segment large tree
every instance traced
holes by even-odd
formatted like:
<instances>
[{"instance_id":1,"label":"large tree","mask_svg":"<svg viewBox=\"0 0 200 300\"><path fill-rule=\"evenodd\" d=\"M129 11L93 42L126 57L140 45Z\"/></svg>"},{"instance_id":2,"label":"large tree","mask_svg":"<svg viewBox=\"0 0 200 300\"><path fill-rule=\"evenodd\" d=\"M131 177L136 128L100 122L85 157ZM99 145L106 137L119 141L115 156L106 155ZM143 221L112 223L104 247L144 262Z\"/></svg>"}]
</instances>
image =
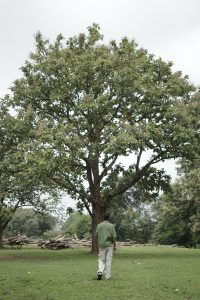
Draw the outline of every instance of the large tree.
<instances>
[{"instance_id":1,"label":"large tree","mask_svg":"<svg viewBox=\"0 0 200 300\"><path fill-rule=\"evenodd\" d=\"M151 172L152 165L167 159L190 155L191 141L195 142L195 117L191 103L191 96L195 89L181 73L172 71L172 63L153 56L144 49L140 49L134 41L124 38L119 42L112 41L107 45L102 42L103 37L99 30L99 25L94 25L88 28L88 34L82 33L65 41L60 33L55 42L51 43L39 33L36 36L36 49L21 69L23 73L22 79L16 80L12 88L13 93L9 100L14 107L22 107L35 113L38 123L37 147L39 155L46 163L46 169L45 174L51 182L68 192L72 198L77 200L78 206L85 206L92 218L93 244L93 250L96 250L95 232L97 224L102 220L102 214L117 198ZM129 157L129 165L126 169L120 163L121 157ZM149 149L150 157L145 163L141 163L143 155Z\"/></svg>"}]
</instances>

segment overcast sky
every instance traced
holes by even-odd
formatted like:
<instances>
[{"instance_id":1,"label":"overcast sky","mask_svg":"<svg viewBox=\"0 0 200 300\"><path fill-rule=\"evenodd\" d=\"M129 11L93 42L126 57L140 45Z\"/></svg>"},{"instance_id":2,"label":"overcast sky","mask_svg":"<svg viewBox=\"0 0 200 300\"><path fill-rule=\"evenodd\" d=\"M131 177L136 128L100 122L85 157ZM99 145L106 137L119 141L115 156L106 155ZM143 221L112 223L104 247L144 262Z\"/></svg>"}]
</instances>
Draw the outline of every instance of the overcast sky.
<instances>
[{"instance_id":1,"label":"overcast sky","mask_svg":"<svg viewBox=\"0 0 200 300\"><path fill-rule=\"evenodd\" d=\"M174 69L180 70L185 74L189 75L191 81L198 85L200 84L200 1L198 0L0 0L0 36L1 40L0 53L0 96L4 95L14 80L20 76L19 68L21 67L30 52L34 50L34 34L39 30L46 37L53 41L60 32L67 38L78 33L86 31L86 28L94 23L99 23L106 42L112 39L120 40L124 36L135 39L138 44L157 56L161 56L165 60L169 60L174 62Z\"/></svg>"},{"instance_id":2,"label":"overcast sky","mask_svg":"<svg viewBox=\"0 0 200 300\"><path fill-rule=\"evenodd\" d=\"M31 51L34 51L34 35L38 30L46 37L53 41L60 32L67 38L86 31L87 27L97 22L100 26L106 43L112 39L120 40L124 36L135 39L139 46L146 48L149 52L161 57L165 60L174 62L174 70L181 70L184 75L189 75L190 81L198 85L200 84L200 1L198 0L0 0L0 36L1 40L0 51L0 97L7 93L9 88L14 80L20 77L20 73L19 69L27 58ZM170 173L174 175L174 168L173 164L169 164L165 167L168 168Z\"/></svg>"}]
</instances>

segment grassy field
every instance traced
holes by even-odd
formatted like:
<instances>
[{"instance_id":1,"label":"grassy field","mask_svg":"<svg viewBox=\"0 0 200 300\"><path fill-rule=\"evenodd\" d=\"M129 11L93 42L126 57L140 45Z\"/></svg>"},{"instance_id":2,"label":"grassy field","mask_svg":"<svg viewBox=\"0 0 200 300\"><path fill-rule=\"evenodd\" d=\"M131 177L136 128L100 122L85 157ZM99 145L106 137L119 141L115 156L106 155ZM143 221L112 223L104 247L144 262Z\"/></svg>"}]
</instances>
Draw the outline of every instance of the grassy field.
<instances>
[{"instance_id":1,"label":"grassy field","mask_svg":"<svg viewBox=\"0 0 200 300\"><path fill-rule=\"evenodd\" d=\"M112 276L111 280L96 281L97 261L97 256L90 254L88 249L44 250L36 248L23 248L19 250L0 250L0 300L53 300L84 299L88 300L115 299L129 299L168 300L173 299L190 300L200 300L200 250L168 247L149 247L126 248L118 249L114 256L112 268Z\"/></svg>"}]
</instances>

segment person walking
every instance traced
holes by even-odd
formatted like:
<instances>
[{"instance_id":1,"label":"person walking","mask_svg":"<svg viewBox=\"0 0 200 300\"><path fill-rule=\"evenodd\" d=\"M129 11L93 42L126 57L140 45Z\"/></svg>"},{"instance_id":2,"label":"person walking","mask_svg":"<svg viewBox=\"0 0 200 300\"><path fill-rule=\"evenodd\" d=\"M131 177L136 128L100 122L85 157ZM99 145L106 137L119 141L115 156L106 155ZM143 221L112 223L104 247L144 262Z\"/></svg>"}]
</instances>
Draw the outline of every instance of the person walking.
<instances>
[{"instance_id":1,"label":"person walking","mask_svg":"<svg viewBox=\"0 0 200 300\"><path fill-rule=\"evenodd\" d=\"M99 249L98 258L98 265L97 280L102 280L103 274L105 269L105 279L110 279L111 277L111 268L113 252L113 247L115 251L116 249L116 243L115 238L116 240L116 234L114 225L109 222L110 215L107 213L104 214L104 221L101 223L97 225L96 233L97 241Z\"/></svg>"}]
</instances>

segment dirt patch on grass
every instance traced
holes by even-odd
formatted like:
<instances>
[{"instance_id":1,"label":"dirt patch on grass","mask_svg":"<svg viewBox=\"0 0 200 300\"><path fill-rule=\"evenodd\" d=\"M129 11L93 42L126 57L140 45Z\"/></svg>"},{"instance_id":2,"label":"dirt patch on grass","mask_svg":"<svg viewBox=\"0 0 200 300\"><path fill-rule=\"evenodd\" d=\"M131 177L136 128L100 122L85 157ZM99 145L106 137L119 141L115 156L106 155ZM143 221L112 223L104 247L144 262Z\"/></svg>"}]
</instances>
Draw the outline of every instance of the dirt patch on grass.
<instances>
[{"instance_id":1,"label":"dirt patch on grass","mask_svg":"<svg viewBox=\"0 0 200 300\"><path fill-rule=\"evenodd\" d=\"M11 256L0 256L0 261L10 261L15 260L15 257Z\"/></svg>"}]
</instances>

